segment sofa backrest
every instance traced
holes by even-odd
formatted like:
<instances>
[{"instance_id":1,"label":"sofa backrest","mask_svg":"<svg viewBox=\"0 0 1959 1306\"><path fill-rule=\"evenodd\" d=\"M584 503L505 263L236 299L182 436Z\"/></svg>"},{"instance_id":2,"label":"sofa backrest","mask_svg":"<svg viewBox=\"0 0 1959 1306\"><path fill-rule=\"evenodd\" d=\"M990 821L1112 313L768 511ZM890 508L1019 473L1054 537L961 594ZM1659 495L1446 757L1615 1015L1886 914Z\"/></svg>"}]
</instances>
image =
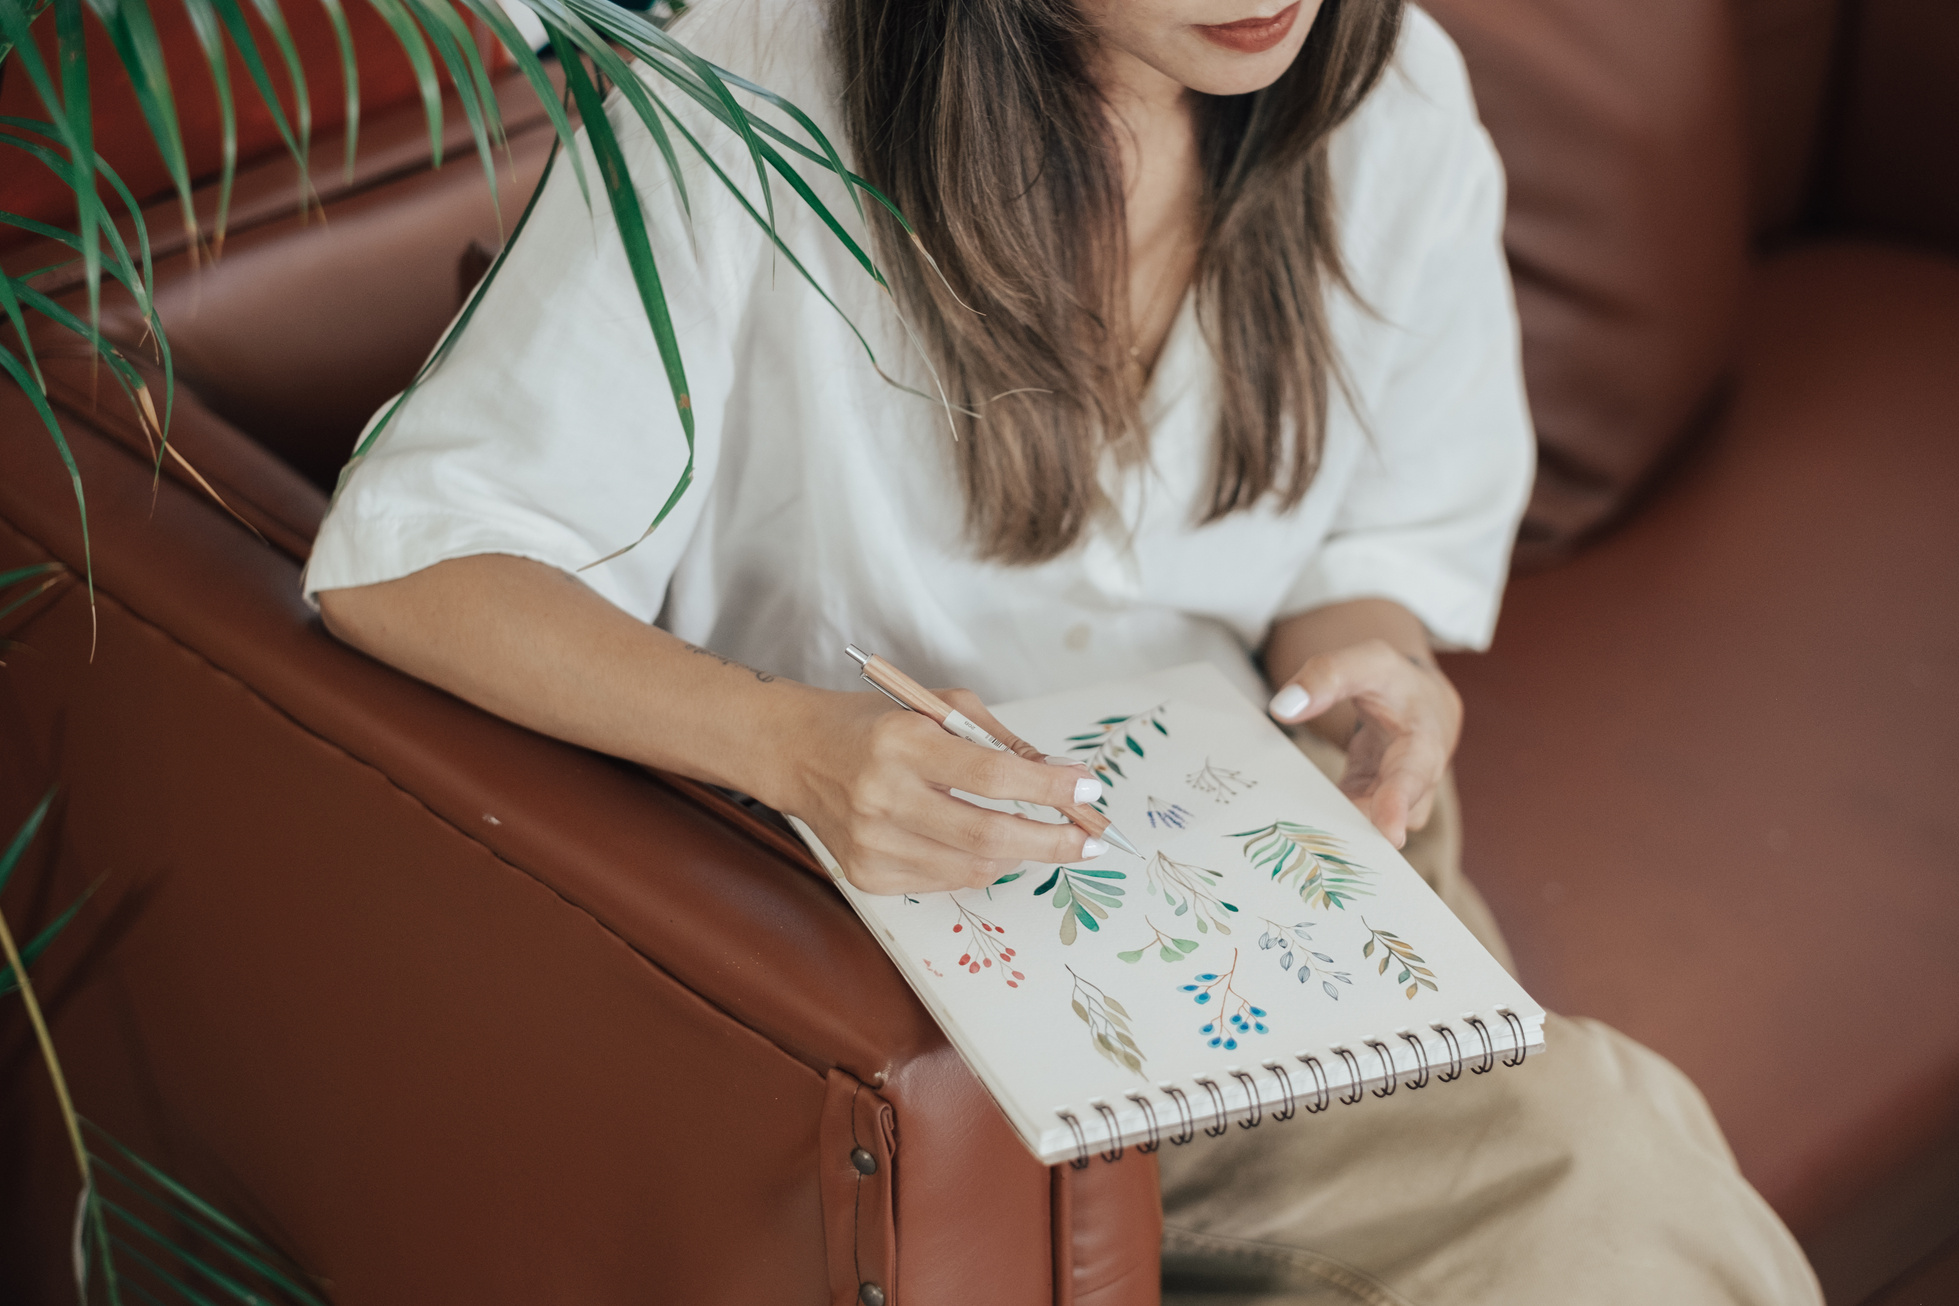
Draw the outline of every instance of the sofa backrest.
<instances>
[{"instance_id":1,"label":"sofa backrest","mask_svg":"<svg viewBox=\"0 0 1959 1306\"><path fill-rule=\"evenodd\" d=\"M1427 6L1457 41L1468 63L1481 114L1504 160L1510 185L1507 242L1523 321L1525 366L1540 449L1538 482L1518 549L1523 561L1554 558L1619 513L1709 405L1729 364L1747 251L1746 196L1739 89L1730 15L1723 0L1430 0Z\"/></svg>"},{"instance_id":2,"label":"sofa backrest","mask_svg":"<svg viewBox=\"0 0 1959 1306\"><path fill-rule=\"evenodd\" d=\"M460 306L466 274L483 270L482 250L494 250L515 223L541 172L554 135L547 125L512 135L510 160L498 153L499 201L493 205L478 157L467 148L437 168L328 204L325 213L266 222L229 241L220 260L195 267L184 254L159 263L155 300L172 349L179 381L222 418L247 432L322 489L330 489L365 423L384 402L408 383ZM126 304L104 323L110 336L128 345L141 337L141 324Z\"/></svg>"}]
</instances>

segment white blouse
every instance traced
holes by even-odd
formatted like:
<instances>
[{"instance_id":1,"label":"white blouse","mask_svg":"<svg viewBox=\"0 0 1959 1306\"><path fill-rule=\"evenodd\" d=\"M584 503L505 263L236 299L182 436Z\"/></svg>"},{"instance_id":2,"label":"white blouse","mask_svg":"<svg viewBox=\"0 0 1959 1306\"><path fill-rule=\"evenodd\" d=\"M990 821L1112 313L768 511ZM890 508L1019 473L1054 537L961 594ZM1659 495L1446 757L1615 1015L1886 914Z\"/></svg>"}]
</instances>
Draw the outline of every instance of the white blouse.
<instances>
[{"instance_id":1,"label":"white blouse","mask_svg":"<svg viewBox=\"0 0 1959 1306\"><path fill-rule=\"evenodd\" d=\"M1427 15L1411 9L1392 70L1332 141L1337 216L1350 275L1366 306L1333 292L1327 310L1358 412L1335 397L1318 476L1297 508L1259 507L1198 527L1214 442L1215 363L1188 299L1170 332L1145 397L1150 464L1104 478L1116 506L1067 554L1033 567L978 561L968 539L949 426L938 406L884 382L838 313L810 288L682 142L691 229L651 137L615 96L610 111L636 178L685 361L697 424L696 479L665 524L621 557L578 571L640 536L678 479L686 453L672 399L587 147L590 211L564 157L469 328L346 480L314 546L305 593L386 581L461 555L507 553L565 568L632 615L757 667L825 687L856 685L846 642L877 651L928 684L963 685L998 701L1208 658L1254 696L1263 693L1251 656L1275 619L1355 597L1386 596L1413 610L1441 646L1486 647L1534 462L1514 306L1501 244L1503 178L1453 43ZM698 53L796 101L844 148L816 0L707 0L676 31ZM886 297L779 178L773 186L781 234L895 376L923 391L932 388ZM746 149L676 92L665 97L761 207ZM802 171L841 220L863 230L835 178L810 165Z\"/></svg>"}]
</instances>

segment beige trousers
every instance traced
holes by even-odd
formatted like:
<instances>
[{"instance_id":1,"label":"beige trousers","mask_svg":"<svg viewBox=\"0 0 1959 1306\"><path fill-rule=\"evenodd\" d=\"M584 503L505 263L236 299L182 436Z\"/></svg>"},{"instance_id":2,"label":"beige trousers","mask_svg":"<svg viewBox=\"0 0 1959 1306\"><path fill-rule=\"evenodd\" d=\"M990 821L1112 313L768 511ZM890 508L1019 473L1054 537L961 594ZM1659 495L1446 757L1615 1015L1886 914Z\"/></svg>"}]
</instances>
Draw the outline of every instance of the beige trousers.
<instances>
[{"instance_id":1,"label":"beige trousers","mask_svg":"<svg viewBox=\"0 0 1959 1306\"><path fill-rule=\"evenodd\" d=\"M1794 1238L1742 1177L1699 1091L1666 1060L1598 1022L1550 1016L1544 1053L1521 1066L1363 1103L1162 1150L1165 1306L1697 1306L1818 1306L1821 1291ZM1410 837L1405 856L1506 968L1512 960L1490 911L1460 869L1460 820L1453 783L1446 783L1427 828ZM1301 732L1301 749L1332 776L1345 764L1340 750Z\"/></svg>"}]
</instances>

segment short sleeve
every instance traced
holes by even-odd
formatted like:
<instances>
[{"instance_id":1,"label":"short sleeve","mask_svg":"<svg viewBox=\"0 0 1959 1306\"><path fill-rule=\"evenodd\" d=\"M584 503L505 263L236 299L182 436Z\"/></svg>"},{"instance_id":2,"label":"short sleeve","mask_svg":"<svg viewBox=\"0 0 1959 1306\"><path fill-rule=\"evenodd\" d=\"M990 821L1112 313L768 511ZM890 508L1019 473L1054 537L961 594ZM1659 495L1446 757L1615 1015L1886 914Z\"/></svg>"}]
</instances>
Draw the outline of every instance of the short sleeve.
<instances>
[{"instance_id":1,"label":"short sleeve","mask_svg":"<svg viewBox=\"0 0 1959 1306\"><path fill-rule=\"evenodd\" d=\"M700 211L714 185L690 185L696 230L690 233L664 162L636 116L615 98L608 112L636 182L687 375L695 424L693 483L660 529L640 539L688 466L688 442L588 144L578 137L592 199L589 208L567 154L560 151L533 211L452 352L410 395L369 450L347 473L314 546L303 584L305 594L396 579L452 558L492 552L529 558L572 572L613 603L649 622L660 612L669 579L700 521L718 457L722 416L732 381L731 328L716 307L732 300L714 248L690 237L725 227ZM601 566L590 565L629 544L634 548Z\"/></svg>"},{"instance_id":2,"label":"short sleeve","mask_svg":"<svg viewBox=\"0 0 1959 1306\"><path fill-rule=\"evenodd\" d=\"M1389 598L1412 610L1442 647L1483 649L1491 639L1516 529L1529 491L1536 456L1521 367L1518 321L1502 243L1505 187L1494 148L1476 120L1453 48L1448 50L1457 84L1433 111L1440 160L1409 193L1424 209L1410 289L1389 312L1389 363L1359 405L1364 447L1326 539L1295 580L1278 609L1281 617L1364 596Z\"/></svg>"}]
</instances>

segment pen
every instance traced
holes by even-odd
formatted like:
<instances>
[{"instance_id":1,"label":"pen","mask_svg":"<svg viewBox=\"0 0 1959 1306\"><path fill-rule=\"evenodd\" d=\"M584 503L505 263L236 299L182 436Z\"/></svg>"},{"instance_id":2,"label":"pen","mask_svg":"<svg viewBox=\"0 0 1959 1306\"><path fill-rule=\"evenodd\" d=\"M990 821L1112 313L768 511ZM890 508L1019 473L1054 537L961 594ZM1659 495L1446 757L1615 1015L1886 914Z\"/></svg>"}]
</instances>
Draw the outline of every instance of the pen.
<instances>
[{"instance_id":1,"label":"pen","mask_svg":"<svg viewBox=\"0 0 1959 1306\"><path fill-rule=\"evenodd\" d=\"M996 750L1010 751L1027 760L1046 763L1046 754L1010 733L1005 740L1000 740L882 658L848 644L846 652L862 668L862 678L904 708L933 719L952 735ZM1141 858L1142 854L1097 808L1084 804L1067 804L1056 808L1072 823L1117 848Z\"/></svg>"}]
</instances>

